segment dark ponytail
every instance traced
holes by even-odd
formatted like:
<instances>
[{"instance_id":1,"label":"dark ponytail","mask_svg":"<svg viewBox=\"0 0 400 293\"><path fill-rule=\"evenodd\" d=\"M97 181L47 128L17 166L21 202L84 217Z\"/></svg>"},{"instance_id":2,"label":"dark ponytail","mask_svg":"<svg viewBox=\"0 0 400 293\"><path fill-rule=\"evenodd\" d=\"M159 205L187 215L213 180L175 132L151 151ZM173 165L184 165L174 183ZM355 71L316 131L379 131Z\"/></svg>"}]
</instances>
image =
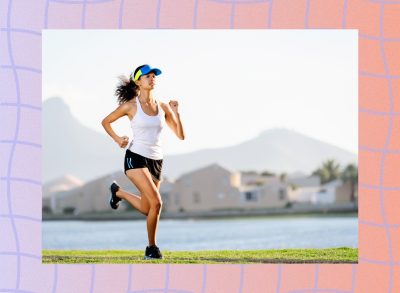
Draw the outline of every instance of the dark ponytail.
<instances>
[{"instance_id":1,"label":"dark ponytail","mask_svg":"<svg viewBox=\"0 0 400 293\"><path fill-rule=\"evenodd\" d=\"M120 76L119 78L120 82L117 87L115 91L115 95L117 96L117 100L119 104L120 105L135 98L138 94L139 87L137 86L131 78L127 78L124 76Z\"/></svg>"},{"instance_id":2,"label":"dark ponytail","mask_svg":"<svg viewBox=\"0 0 400 293\"><path fill-rule=\"evenodd\" d=\"M120 105L133 99L138 96L139 92L139 86L137 86L133 80L133 77L137 72L141 68L146 65L142 65L135 69L135 70L132 75L128 79L124 76L120 76L119 78L120 82L117 87L115 93L116 97L117 95L117 100L119 104Z\"/></svg>"}]
</instances>

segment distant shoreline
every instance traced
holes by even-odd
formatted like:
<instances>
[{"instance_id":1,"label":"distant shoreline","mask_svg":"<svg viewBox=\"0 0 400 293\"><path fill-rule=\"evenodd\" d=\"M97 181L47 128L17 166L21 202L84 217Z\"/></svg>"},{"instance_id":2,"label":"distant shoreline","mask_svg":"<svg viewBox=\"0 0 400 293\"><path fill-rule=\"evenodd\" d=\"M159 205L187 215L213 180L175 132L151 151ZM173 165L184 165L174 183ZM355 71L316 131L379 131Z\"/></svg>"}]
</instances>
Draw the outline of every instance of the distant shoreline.
<instances>
[{"instance_id":1,"label":"distant shoreline","mask_svg":"<svg viewBox=\"0 0 400 293\"><path fill-rule=\"evenodd\" d=\"M347 205L335 206L301 206L289 208L284 208L252 210L220 210L204 212L163 212L161 215L161 220L166 219L212 219L235 218L262 217L288 217L311 216L357 216L358 212L358 207L352 204L345 204ZM42 221L59 221L63 220L92 221L117 220L142 220L146 218L143 215L131 209L130 211L114 212L91 213L75 215L55 214L43 214Z\"/></svg>"}]
</instances>

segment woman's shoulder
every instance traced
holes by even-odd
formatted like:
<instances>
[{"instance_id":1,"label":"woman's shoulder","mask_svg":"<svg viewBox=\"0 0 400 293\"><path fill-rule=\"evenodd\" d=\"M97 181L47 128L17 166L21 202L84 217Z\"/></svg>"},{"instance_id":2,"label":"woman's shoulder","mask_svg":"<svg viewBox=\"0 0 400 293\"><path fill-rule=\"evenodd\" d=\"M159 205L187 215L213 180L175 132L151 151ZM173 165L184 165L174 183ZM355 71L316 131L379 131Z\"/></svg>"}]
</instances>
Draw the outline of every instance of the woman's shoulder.
<instances>
[{"instance_id":1,"label":"woman's shoulder","mask_svg":"<svg viewBox=\"0 0 400 293\"><path fill-rule=\"evenodd\" d=\"M119 105L115 111L119 113L121 114L119 115L125 115L132 116L132 113L136 113L136 108L137 110L136 104L134 101L130 100L130 101L125 102Z\"/></svg>"},{"instance_id":2,"label":"woman's shoulder","mask_svg":"<svg viewBox=\"0 0 400 293\"><path fill-rule=\"evenodd\" d=\"M136 99L132 99L132 100L122 103L119 107L124 110L128 111L133 109L137 107L136 103Z\"/></svg>"}]
</instances>

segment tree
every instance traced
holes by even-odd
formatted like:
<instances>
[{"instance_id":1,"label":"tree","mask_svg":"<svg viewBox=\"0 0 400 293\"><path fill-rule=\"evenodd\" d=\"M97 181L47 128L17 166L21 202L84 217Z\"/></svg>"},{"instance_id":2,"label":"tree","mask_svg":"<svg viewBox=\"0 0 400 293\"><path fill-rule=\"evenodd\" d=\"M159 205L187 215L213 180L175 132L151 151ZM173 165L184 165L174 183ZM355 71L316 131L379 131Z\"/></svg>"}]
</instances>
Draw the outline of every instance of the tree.
<instances>
[{"instance_id":1,"label":"tree","mask_svg":"<svg viewBox=\"0 0 400 293\"><path fill-rule=\"evenodd\" d=\"M358 170L357 166L353 164L350 164L346 166L342 172L341 177L341 178L343 181L344 182L349 182L351 187L351 202L355 202L355 188L358 182Z\"/></svg>"},{"instance_id":2,"label":"tree","mask_svg":"<svg viewBox=\"0 0 400 293\"><path fill-rule=\"evenodd\" d=\"M280 180L280 182L285 183L287 180L287 173L283 172L285 173L281 173L279 176Z\"/></svg>"},{"instance_id":3,"label":"tree","mask_svg":"<svg viewBox=\"0 0 400 293\"><path fill-rule=\"evenodd\" d=\"M324 184L334 180L340 178L340 167L339 163L335 162L335 160L331 159L324 162L323 163L321 167L315 170L312 174L312 175L320 177L321 181L321 184Z\"/></svg>"},{"instance_id":4,"label":"tree","mask_svg":"<svg viewBox=\"0 0 400 293\"><path fill-rule=\"evenodd\" d=\"M274 173L266 170L262 172L261 175L264 176L275 176L275 173Z\"/></svg>"}]
</instances>

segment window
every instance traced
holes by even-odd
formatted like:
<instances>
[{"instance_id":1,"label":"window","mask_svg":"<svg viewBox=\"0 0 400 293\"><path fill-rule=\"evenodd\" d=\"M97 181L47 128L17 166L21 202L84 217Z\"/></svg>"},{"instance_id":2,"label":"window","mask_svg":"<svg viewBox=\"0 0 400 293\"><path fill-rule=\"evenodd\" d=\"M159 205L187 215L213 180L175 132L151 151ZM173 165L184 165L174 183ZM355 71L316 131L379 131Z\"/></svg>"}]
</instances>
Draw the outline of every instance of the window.
<instances>
[{"instance_id":1,"label":"window","mask_svg":"<svg viewBox=\"0 0 400 293\"><path fill-rule=\"evenodd\" d=\"M194 192L193 195L193 202L196 203L200 203L200 194L198 192Z\"/></svg>"},{"instance_id":2,"label":"window","mask_svg":"<svg viewBox=\"0 0 400 293\"><path fill-rule=\"evenodd\" d=\"M257 201L258 199L257 192L255 191L247 191L249 192L245 192L245 201Z\"/></svg>"},{"instance_id":3,"label":"window","mask_svg":"<svg viewBox=\"0 0 400 293\"><path fill-rule=\"evenodd\" d=\"M63 212L64 214L68 214L70 215L75 214L75 207L65 207L64 209L63 207Z\"/></svg>"},{"instance_id":4,"label":"window","mask_svg":"<svg viewBox=\"0 0 400 293\"><path fill-rule=\"evenodd\" d=\"M283 188L279 189L279 200L285 200L286 196L286 192L285 189L281 189Z\"/></svg>"}]
</instances>

